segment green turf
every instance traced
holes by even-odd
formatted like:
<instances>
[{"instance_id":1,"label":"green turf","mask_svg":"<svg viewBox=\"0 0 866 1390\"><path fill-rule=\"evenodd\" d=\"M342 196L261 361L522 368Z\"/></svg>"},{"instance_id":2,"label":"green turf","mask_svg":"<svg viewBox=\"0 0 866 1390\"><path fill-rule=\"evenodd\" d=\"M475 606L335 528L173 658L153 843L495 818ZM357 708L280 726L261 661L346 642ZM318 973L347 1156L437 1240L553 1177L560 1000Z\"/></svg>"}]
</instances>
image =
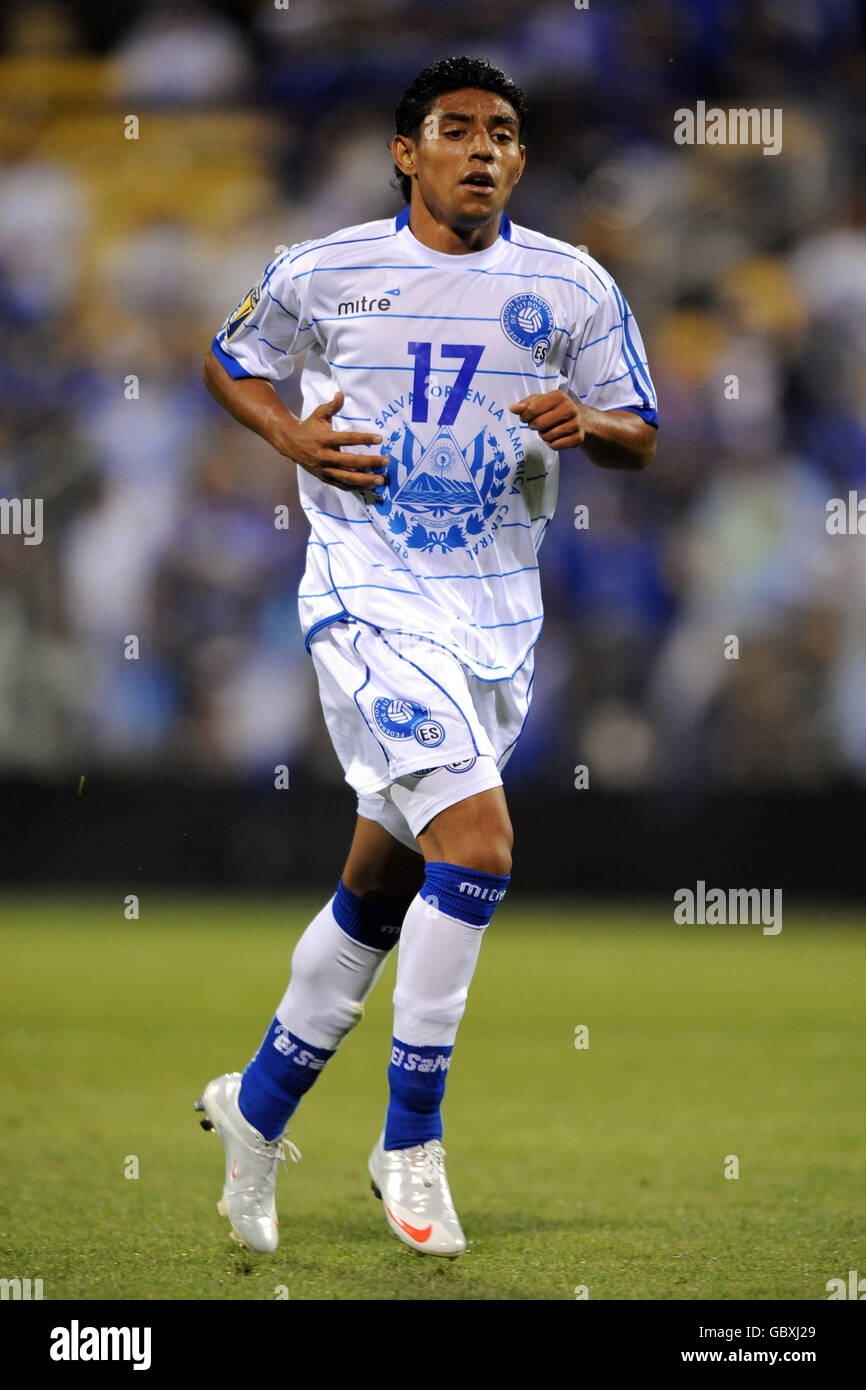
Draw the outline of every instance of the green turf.
<instances>
[{"instance_id":1,"label":"green turf","mask_svg":"<svg viewBox=\"0 0 866 1390\"><path fill-rule=\"evenodd\" d=\"M306 1099L291 1128L304 1160L278 1179L281 1248L273 1258L246 1255L231 1243L214 1207L221 1188L222 1148L197 1125L191 1104L210 1076L244 1067L281 995L293 945L311 905L143 898L140 921L125 921L121 902L1 901L3 962L0 1276L42 1278L45 1298L272 1299L281 1285L292 1299L572 1299L581 1284L593 1299L826 1299L826 1281L866 1267L862 1205L866 922L849 913L787 913L781 935L766 938L759 927L685 927L629 909L507 903L499 910L486 939L455 1054L444 1113L451 1187L470 1245L459 1262L417 1257L391 1235L366 1180L366 1159L383 1114L394 960L368 1005L367 1016ZM740 1178L724 1179L726 1155L739 1158ZM574 1049L574 1031L589 1026L589 1049ZM129 1155L138 1158L139 1179L123 1176Z\"/></svg>"}]
</instances>

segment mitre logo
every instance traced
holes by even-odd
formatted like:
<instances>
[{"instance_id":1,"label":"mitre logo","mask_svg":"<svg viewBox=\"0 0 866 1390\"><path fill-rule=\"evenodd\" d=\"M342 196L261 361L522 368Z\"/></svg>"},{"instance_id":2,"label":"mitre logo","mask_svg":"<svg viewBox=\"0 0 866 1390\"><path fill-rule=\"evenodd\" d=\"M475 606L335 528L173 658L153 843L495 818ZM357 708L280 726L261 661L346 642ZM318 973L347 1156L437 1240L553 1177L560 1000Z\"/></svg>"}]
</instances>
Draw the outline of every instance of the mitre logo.
<instances>
[{"instance_id":1,"label":"mitre logo","mask_svg":"<svg viewBox=\"0 0 866 1390\"><path fill-rule=\"evenodd\" d=\"M338 304L338 315L349 315L363 313L387 312L391 306L391 299L387 295L378 297L362 295L354 299L348 299Z\"/></svg>"}]
</instances>

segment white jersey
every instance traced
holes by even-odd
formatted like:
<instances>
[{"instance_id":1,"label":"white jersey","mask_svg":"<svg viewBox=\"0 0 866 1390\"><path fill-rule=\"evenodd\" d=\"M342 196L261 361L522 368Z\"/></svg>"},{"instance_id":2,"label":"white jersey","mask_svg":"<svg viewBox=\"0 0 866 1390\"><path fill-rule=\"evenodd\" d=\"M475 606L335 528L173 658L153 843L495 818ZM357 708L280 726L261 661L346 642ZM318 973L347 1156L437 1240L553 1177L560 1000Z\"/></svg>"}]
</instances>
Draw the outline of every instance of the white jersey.
<instances>
[{"instance_id":1,"label":"white jersey","mask_svg":"<svg viewBox=\"0 0 866 1390\"><path fill-rule=\"evenodd\" d=\"M656 399L637 325L617 285L595 260L567 244L511 223L504 213L494 245L476 253L453 255L436 252L414 238L407 208L398 216L341 230L326 238L298 244L269 264L259 283L226 321L214 340L214 353L232 377L287 378L295 356L306 353L301 379L304 416L342 390L346 399L332 427L379 433L385 442L347 451L389 455L386 497L339 490L299 469L299 494L312 531L298 604L307 641L326 624L348 615L384 631L424 636L444 647L483 681L508 680L521 666L540 635L543 615L537 556L558 495L558 454L508 409L527 394L563 389L575 399L603 410L630 409L656 424Z\"/></svg>"}]
</instances>

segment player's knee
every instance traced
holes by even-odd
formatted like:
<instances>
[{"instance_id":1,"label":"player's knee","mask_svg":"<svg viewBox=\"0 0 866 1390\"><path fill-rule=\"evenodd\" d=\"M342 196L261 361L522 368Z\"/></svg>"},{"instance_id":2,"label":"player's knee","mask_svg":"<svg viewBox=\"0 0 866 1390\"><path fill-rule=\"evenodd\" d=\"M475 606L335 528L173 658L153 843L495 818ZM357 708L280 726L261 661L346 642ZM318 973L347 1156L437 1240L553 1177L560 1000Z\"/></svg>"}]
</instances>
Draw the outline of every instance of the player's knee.
<instances>
[{"instance_id":1,"label":"player's knee","mask_svg":"<svg viewBox=\"0 0 866 1390\"><path fill-rule=\"evenodd\" d=\"M500 876L510 876L512 869L512 845L504 843L497 852L492 862L492 866L483 871Z\"/></svg>"},{"instance_id":2,"label":"player's knee","mask_svg":"<svg viewBox=\"0 0 866 1390\"><path fill-rule=\"evenodd\" d=\"M511 873L512 863L513 833L507 817L480 817L470 826L461 826L458 833L445 834L437 833L430 836L427 847L429 859L448 862L478 872L504 877Z\"/></svg>"},{"instance_id":3,"label":"player's knee","mask_svg":"<svg viewBox=\"0 0 866 1390\"><path fill-rule=\"evenodd\" d=\"M513 829L508 814L487 814L479 818L466 838L465 852L470 858L462 860L465 865L480 872L500 876L510 875L512 868Z\"/></svg>"},{"instance_id":4,"label":"player's knee","mask_svg":"<svg viewBox=\"0 0 866 1390\"><path fill-rule=\"evenodd\" d=\"M484 839L466 845L459 858L461 866L476 872L503 877L510 876L512 869L511 845L505 837L498 837L494 839Z\"/></svg>"},{"instance_id":5,"label":"player's knee","mask_svg":"<svg viewBox=\"0 0 866 1390\"><path fill-rule=\"evenodd\" d=\"M481 821L468 832L464 832L450 848L450 861L472 871L503 877L510 875L512 868L513 835L509 822L495 821Z\"/></svg>"}]
</instances>

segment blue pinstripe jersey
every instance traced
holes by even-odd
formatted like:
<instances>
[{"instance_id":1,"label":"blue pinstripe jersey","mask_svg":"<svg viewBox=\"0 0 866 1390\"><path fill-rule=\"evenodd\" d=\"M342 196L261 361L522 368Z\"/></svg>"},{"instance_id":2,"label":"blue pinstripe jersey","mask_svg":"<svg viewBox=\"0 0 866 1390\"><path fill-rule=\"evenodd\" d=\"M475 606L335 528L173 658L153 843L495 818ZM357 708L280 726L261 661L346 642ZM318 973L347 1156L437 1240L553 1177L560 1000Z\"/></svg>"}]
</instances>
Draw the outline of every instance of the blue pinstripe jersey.
<instances>
[{"instance_id":1,"label":"blue pinstripe jersey","mask_svg":"<svg viewBox=\"0 0 866 1390\"><path fill-rule=\"evenodd\" d=\"M503 213L499 237L489 249L467 255L445 255L423 245L411 234L407 208L398 217L361 224L293 247L268 265L259 283L228 318L214 338L214 352L232 377L286 378L301 353L304 416L342 389L346 399L333 427L381 433L385 442L366 451L390 456L385 499L331 487L299 468L300 497L312 531L298 604L306 638L326 623L347 614L385 630L426 635L452 652L483 680L504 679L518 669L538 637L543 619L537 553L556 504L559 456L510 412L508 406L531 393L560 389L600 409L630 409L656 424L656 399L640 334L626 301L610 276L592 258L563 242L511 223Z\"/></svg>"}]
</instances>

